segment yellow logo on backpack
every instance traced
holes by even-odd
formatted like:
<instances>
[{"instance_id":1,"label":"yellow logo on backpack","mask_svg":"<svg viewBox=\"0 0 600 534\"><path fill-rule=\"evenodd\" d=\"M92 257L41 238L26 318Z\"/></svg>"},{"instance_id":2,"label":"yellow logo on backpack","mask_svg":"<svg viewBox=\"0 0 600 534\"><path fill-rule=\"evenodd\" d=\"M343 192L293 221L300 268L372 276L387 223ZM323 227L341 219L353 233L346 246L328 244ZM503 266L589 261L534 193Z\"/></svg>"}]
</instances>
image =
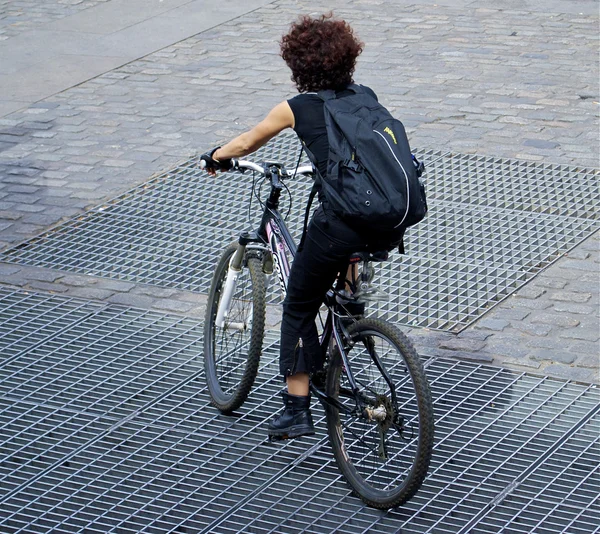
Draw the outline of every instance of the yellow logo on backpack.
<instances>
[{"instance_id":1,"label":"yellow logo on backpack","mask_svg":"<svg viewBox=\"0 0 600 534\"><path fill-rule=\"evenodd\" d=\"M398 144L395 136L393 131L389 127L385 127L384 130L384 132L388 134L392 137L394 144Z\"/></svg>"}]
</instances>

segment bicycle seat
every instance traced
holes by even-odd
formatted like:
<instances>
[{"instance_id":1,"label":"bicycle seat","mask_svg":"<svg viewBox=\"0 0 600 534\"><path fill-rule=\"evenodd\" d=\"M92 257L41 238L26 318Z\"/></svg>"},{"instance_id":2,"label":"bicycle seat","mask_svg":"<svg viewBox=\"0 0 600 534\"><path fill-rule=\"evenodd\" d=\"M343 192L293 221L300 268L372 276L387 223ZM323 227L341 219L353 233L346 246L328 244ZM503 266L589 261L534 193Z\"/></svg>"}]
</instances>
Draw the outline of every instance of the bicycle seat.
<instances>
[{"instance_id":1,"label":"bicycle seat","mask_svg":"<svg viewBox=\"0 0 600 534\"><path fill-rule=\"evenodd\" d=\"M371 252L367 251L355 252L350 256L349 261L352 264L357 263L362 261L375 262L379 262L386 261L389 257L389 252L386 250L382 250L380 251Z\"/></svg>"}]
</instances>

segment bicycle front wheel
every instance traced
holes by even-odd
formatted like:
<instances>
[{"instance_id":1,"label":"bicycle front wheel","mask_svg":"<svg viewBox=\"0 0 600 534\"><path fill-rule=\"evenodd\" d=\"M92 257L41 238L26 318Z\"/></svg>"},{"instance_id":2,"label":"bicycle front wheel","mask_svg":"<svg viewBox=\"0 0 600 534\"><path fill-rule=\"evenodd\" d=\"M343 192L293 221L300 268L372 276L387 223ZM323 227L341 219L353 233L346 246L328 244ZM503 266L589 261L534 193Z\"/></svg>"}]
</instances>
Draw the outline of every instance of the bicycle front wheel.
<instances>
[{"instance_id":1,"label":"bicycle front wheel","mask_svg":"<svg viewBox=\"0 0 600 534\"><path fill-rule=\"evenodd\" d=\"M344 477L356 494L369 506L386 509L401 505L418 491L428 471L433 443L434 424L431 397L424 370L417 353L408 339L398 328L381 320L365 318L348 327L350 338L347 349L351 369L359 391L353 393L339 349L333 350L327 376L326 393L340 403L340 408L326 403L327 424L330 442L336 462Z\"/></svg>"},{"instance_id":2,"label":"bicycle front wheel","mask_svg":"<svg viewBox=\"0 0 600 534\"><path fill-rule=\"evenodd\" d=\"M265 300L265 276L262 270L262 262L254 251L246 253L225 318L223 326L217 326L217 314L220 302L223 295L231 258L238 248L238 243L234 242L227 247L220 258L212 281L207 304L204 331L204 364L207 384L212 403L223 413L230 413L239 408L246 400L252 387L257 374L263 339L266 307Z\"/></svg>"}]
</instances>

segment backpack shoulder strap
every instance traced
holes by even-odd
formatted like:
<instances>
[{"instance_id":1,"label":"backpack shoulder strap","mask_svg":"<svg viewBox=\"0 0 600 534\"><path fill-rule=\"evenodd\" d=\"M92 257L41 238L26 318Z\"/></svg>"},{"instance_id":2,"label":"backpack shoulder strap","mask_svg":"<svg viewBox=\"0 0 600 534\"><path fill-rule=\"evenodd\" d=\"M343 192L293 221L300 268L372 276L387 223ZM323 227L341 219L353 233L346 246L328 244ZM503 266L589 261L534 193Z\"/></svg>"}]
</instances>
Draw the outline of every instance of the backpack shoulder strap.
<instances>
[{"instance_id":1,"label":"backpack shoulder strap","mask_svg":"<svg viewBox=\"0 0 600 534\"><path fill-rule=\"evenodd\" d=\"M303 247L306 235L311 209L312 204L315 197L318 191L318 187L316 181L312 187L310 192L308 201L306 206L304 218L303 229L302 234L298 248L299 251Z\"/></svg>"},{"instance_id":2,"label":"backpack shoulder strap","mask_svg":"<svg viewBox=\"0 0 600 534\"><path fill-rule=\"evenodd\" d=\"M336 99L336 95L335 91L331 90L322 90L317 92L317 96L323 100L325 102L329 100L333 100Z\"/></svg>"},{"instance_id":3,"label":"backpack shoulder strap","mask_svg":"<svg viewBox=\"0 0 600 534\"><path fill-rule=\"evenodd\" d=\"M362 85L356 84L353 83L348 86L347 89L352 91L357 94L361 94L365 93L364 87Z\"/></svg>"},{"instance_id":4,"label":"backpack shoulder strap","mask_svg":"<svg viewBox=\"0 0 600 534\"><path fill-rule=\"evenodd\" d=\"M336 100L338 97L336 91L332 90L322 90L317 92L317 94L325 103L332 100ZM369 94L365 90L365 88L361 85L356 84L352 83L345 88L355 94L359 94L361 95L365 94Z\"/></svg>"}]
</instances>

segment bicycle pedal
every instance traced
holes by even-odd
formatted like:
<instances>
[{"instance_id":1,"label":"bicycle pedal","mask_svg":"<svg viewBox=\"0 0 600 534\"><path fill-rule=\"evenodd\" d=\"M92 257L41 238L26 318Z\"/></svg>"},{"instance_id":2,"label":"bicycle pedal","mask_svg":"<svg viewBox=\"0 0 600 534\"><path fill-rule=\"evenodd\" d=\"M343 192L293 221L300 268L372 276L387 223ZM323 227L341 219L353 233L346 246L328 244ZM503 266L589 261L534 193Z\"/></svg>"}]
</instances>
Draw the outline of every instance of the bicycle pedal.
<instances>
[{"instance_id":1,"label":"bicycle pedal","mask_svg":"<svg viewBox=\"0 0 600 534\"><path fill-rule=\"evenodd\" d=\"M272 443L283 441L289 439L289 437L286 433L285 435L268 435L268 440L271 444Z\"/></svg>"}]
</instances>

